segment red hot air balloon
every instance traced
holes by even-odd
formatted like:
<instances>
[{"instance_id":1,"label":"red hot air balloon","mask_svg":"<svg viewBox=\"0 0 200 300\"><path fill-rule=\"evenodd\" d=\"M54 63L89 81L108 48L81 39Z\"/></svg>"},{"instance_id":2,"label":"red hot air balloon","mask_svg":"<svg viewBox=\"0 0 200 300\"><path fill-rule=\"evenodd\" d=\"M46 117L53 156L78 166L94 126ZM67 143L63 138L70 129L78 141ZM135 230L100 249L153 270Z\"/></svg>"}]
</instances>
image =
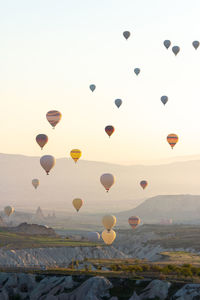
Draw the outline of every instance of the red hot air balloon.
<instances>
[{"instance_id":1,"label":"red hot air balloon","mask_svg":"<svg viewBox=\"0 0 200 300\"><path fill-rule=\"evenodd\" d=\"M146 180L142 180L140 183L141 187L144 189L147 187L148 183Z\"/></svg>"},{"instance_id":2,"label":"red hot air balloon","mask_svg":"<svg viewBox=\"0 0 200 300\"><path fill-rule=\"evenodd\" d=\"M42 150L43 148L48 141L48 136L44 134L40 134L36 136L36 141L41 148Z\"/></svg>"},{"instance_id":3,"label":"red hot air balloon","mask_svg":"<svg viewBox=\"0 0 200 300\"><path fill-rule=\"evenodd\" d=\"M113 126L111 125L109 125L105 127L105 131L108 135L110 137L113 133L115 130Z\"/></svg>"},{"instance_id":4,"label":"red hot air balloon","mask_svg":"<svg viewBox=\"0 0 200 300\"><path fill-rule=\"evenodd\" d=\"M167 137L167 141L170 145L173 150L174 145L175 146L179 139L177 135L175 134L169 134Z\"/></svg>"},{"instance_id":5,"label":"red hot air balloon","mask_svg":"<svg viewBox=\"0 0 200 300\"><path fill-rule=\"evenodd\" d=\"M133 228L131 229L135 229L140 223L140 218L137 216L132 216L128 219L129 225Z\"/></svg>"}]
</instances>

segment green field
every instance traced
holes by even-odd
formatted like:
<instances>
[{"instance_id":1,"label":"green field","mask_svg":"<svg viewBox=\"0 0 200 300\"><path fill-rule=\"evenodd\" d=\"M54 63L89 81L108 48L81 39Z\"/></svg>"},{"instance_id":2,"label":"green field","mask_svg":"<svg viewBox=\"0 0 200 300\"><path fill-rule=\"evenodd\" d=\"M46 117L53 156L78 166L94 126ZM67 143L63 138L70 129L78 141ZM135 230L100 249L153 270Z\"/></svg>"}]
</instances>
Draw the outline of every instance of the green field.
<instances>
[{"instance_id":1,"label":"green field","mask_svg":"<svg viewBox=\"0 0 200 300\"><path fill-rule=\"evenodd\" d=\"M31 235L16 233L14 233L6 231L0 231L0 248L9 249L13 249L36 248L52 247L81 246L97 246L97 243L88 242L82 241L76 241L64 238L58 237L52 237L35 235Z\"/></svg>"}]
</instances>

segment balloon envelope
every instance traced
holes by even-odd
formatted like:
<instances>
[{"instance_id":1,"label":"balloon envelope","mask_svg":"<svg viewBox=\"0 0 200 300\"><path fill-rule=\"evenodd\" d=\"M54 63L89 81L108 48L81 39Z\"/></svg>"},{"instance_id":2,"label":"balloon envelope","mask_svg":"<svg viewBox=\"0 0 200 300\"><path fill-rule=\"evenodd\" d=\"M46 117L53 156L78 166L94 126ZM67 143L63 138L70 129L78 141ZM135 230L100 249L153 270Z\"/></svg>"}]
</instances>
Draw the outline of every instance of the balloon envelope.
<instances>
[{"instance_id":1,"label":"balloon envelope","mask_svg":"<svg viewBox=\"0 0 200 300\"><path fill-rule=\"evenodd\" d=\"M128 220L130 226L134 229L140 224L140 218L137 216L131 216Z\"/></svg>"},{"instance_id":2,"label":"balloon envelope","mask_svg":"<svg viewBox=\"0 0 200 300\"><path fill-rule=\"evenodd\" d=\"M148 183L146 180L142 180L140 183L141 187L144 189L147 187Z\"/></svg>"},{"instance_id":3,"label":"balloon envelope","mask_svg":"<svg viewBox=\"0 0 200 300\"><path fill-rule=\"evenodd\" d=\"M113 126L111 125L109 125L105 127L105 131L108 135L110 137L113 133L115 130Z\"/></svg>"},{"instance_id":4,"label":"balloon envelope","mask_svg":"<svg viewBox=\"0 0 200 300\"><path fill-rule=\"evenodd\" d=\"M140 71L140 69L139 68L135 68L134 71L137 76L139 75Z\"/></svg>"},{"instance_id":5,"label":"balloon envelope","mask_svg":"<svg viewBox=\"0 0 200 300\"><path fill-rule=\"evenodd\" d=\"M106 174L102 174L100 178L100 181L102 185L103 185L107 192L109 191L109 190L115 182L115 178L114 175L113 175L109 173L104 173Z\"/></svg>"},{"instance_id":6,"label":"balloon envelope","mask_svg":"<svg viewBox=\"0 0 200 300\"><path fill-rule=\"evenodd\" d=\"M94 242L96 242L100 240L100 234L97 232L89 232L87 235L88 240Z\"/></svg>"},{"instance_id":7,"label":"balloon envelope","mask_svg":"<svg viewBox=\"0 0 200 300\"><path fill-rule=\"evenodd\" d=\"M76 163L80 157L81 157L82 153L79 149L75 149L71 150L70 154L72 158L75 162Z\"/></svg>"},{"instance_id":8,"label":"balloon envelope","mask_svg":"<svg viewBox=\"0 0 200 300\"><path fill-rule=\"evenodd\" d=\"M163 43L167 50L171 45L171 41L169 40L165 40Z\"/></svg>"},{"instance_id":9,"label":"balloon envelope","mask_svg":"<svg viewBox=\"0 0 200 300\"><path fill-rule=\"evenodd\" d=\"M161 98L161 102L165 105L168 101L168 97L166 96L162 96Z\"/></svg>"},{"instance_id":10,"label":"balloon envelope","mask_svg":"<svg viewBox=\"0 0 200 300\"><path fill-rule=\"evenodd\" d=\"M48 141L48 136L44 134L40 134L36 136L36 141L41 148L42 150L43 148Z\"/></svg>"},{"instance_id":11,"label":"balloon envelope","mask_svg":"<svg viewBox=\"0 0 200 300\"><path fill-rule=\"evenodd\" d=\"M12 213L13 215L14 209L14 208L10 206L6 206L4 209L4 213L9 217Z\"/></svg>"},{"instance_id":12,"label":"balloon envelope","mask_svg":"<svg viewBox=\"0 0 200 300\"><path fill-rule=\"evenodd\" d=\"M114 227L116 223L116 217L112 215L105 215L102 219L102 223L106 230L107 229L108 231L112 229L112 227Z\"/></svg>"},{"instance_id":13,"label":"balloon envelope","mask_svg":"<svg viewBox=\"0 0 200 300\"><path fill-rule=\"evenodd\" d=\"M50 170L53 168L56 162L55 158L53 156L49 155L45 155L40 158L40 163L44 170L46 171L47 175L49 175Z\"/></svg>"},{"instance_id":14,"label":"balloon envelope","mask_svg":"<svg viewBox=\"0 0 200 300\"><path fill-rule=\"evenodd\" d=\"M178 46L173 46L172 49L173 53L176 55L179 53L180 49L180 47Z\"/></svg>"},{"instance_id":15,"label":"balloon envelope","mask_svg":"<svg viewBox=\"0 0 200 300\"><path fill-rule=\"evenodd\" d=\"M81 208L83 204L83 200L79 198L76 198L72 201L73 205L77 211L78 212L80 208Z\"/></svg>"},{"instance_id":16,"label":"balloon envelope","mask_svg":"<svg viewBox=\"0 0 200 300\"><path fill-rule=\"evenodd\" d=\"M93 92L96 88L97 87L93 84L92 84L89 86L91 91Z\"/></svg>"},{"instance_id":17,"label":"balloon envelope","mask_svg":"<svg viewBox=\"0 0 200 300\"><path fill-rule=\"evenodd\" d=\"M32 181L32 185L33 185L36 190L39 185L39 180L37 179L33 179Z\"/></svg>"},{"instance_id":18,"label":"balloon envelope","mask_svg":"<svg viewBox=\"0 0 200 300\"><path fill-rule=\"evenodd\" d=\"M51 125L54 129L57 124L58 124L62 117L62 115L59 111L53 110L51 111L49 111L46 115L46 117L48 121Z\"/></svg>"},{"instance_id":19,"label":"balloon envelope","mask_svg":"<svg viewBox=\"0 0 200 300\"><path fill-rule=\"evenodd\" d=\"M193 41L192 46L193 44L193 46L197 51L197 47L198 48L200 43L198 42L200 41Z\"/></svg>"},{"instance_id":20,"label":"balloon envelope","mask_svg":"<svg viewBox=\"0 0 200 300\"><path fill-rule=\"evenodd\" d=\"M127 40L130 36L131 33L128 31L124 31L123 34L124 38Z\"/></svg>"},{"instance_id":21,"label":"balloon envelope","mask_svg":"<svg viewBox=\"0 0 200 300\"><path fill-rule=\"evenodd\" d=\"M122 104L122 100L120 99L116 99L115 101L115 105L119 108L121 105Z\"/></svg>"},{"instance_id":22,"label":"balloon envelope","mask_svg":"<svg viewBox=\"0 0 200 300\"><path fill-rule=\"evenodd\" d=\"M101 235L103 240L105 244L110 245L113 243L116 237L116 234L114 230L109 230L111 231L104 230Z\"/></svg>"},{"instance_id":23,"label":"balloon envelope","mask_svg":"<svg viewBox=\"0 0 200 300\"><path fill-rule=\"evenodd\" d=\"M167 141L170 145L173 150L174 145L175 146L179 139L177 135L175 134L169 134L167 137Z\"/></svg>"}]
</instances>

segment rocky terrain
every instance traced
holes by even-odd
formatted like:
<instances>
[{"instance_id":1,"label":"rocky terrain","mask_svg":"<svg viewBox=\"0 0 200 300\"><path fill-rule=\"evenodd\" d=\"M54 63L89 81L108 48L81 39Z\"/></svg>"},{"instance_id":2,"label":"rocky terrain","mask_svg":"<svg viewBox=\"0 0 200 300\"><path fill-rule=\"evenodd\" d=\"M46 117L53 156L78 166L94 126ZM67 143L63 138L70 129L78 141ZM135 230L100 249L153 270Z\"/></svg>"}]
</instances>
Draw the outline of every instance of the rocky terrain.
<instances>
[{"instance_id":1,"label":"rocky terrain","mask_svg":"<svg viewBox=\"0 0 200 300\"><path fill-rule=\"evenodd\" d=\"M55 231L51 228L42 225L34 224L29 224L25 222L24 222L15 227L7 227L7 229L9 232L13 232L26 234L31 235L39 235L52 236L56 236L56 235Z\"/></svg>"},{"instance_id":2,"label":"rocky terrain","mask_svg":"<svg viewBox=\"0 0 200 300\"><path fill-rule=\"evenodd\" d=\"M150 299L165 300L185 300L200 299L200 284L177 284L159 280L134 280L110 278L108 279L102 276L91 277L83 276L48 276L19 273L0 273L0 299L3 300L17 299L30 300L87 300L144 300Z\"/></svg>"}]
</instances>

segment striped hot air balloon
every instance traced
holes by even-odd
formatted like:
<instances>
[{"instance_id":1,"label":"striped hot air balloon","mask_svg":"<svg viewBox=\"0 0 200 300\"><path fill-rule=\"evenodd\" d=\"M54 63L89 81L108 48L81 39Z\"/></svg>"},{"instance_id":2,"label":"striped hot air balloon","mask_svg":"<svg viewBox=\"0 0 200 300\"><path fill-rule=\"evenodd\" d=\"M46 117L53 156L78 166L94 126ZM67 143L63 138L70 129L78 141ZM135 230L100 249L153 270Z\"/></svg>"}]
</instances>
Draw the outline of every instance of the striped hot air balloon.
<instances>
[{"instance_id":1,"label":"striped hot air balloon","mask_svg":"<svg viewBox=\"0 0 200 300\"><path fill-rule=\"evenodd\" d=\"M133 228L131 229L135 229L140 223L140 218L137 216L132 216L128 219L129 225Z\"/></svg>"},{"instance_id":2,"label":"striped hot air balloon","mask_svg":"<svg viewBox=\"0 0 200 300\"><path fill-rule=\"evenodd\" d=\"M105 131L108 135L110 137L113 133L115 130L113 126L111 125L109 125L105 127Z\"/></svg>"},{"instance_id":3,"label":"striped hot air balloon","mask_svg":"<svg viewBox=\"0 0 200 300\"><path fill-rule=\"evenodd\" d=\"M49 111L46 115L46 117L48 121L51 125L53 128L54 129L57 124L58 124L62 117L62 115L59 111L53 110L51 111Z\"/></svg>"},{"instance_id":4,"label":"striped hot air balloon","mask_svg":"<svg viewBox=\"0 0 200 300\"><path fill-rule=\"evenodd\" d=\"M167 141L170 145L173 150L174 145L175 146L179 139L177 135L175 134L169 134L167 137Z\"/></svg>"},{"instance_id":5,"label":"striped hot air balloon","mask_svg":"<svg viewBox=\"0 0 200 300\"><path fill-rule=\"evenodd\" d=\"M148 184L149 183L145 180L142 180L140 183L141 186L144 190Z\"/></svg>"},{"instance_id":6,"label":"striped hot air balloon","mask_svg":"<svg viewBox=\"0 0 200 300\"><path fill-rule=\"evenodd\" d=\"M43 148L48 141L48 136L44 134L40 134L36 136L36 141L41 148L42 150Z\"/></svg>"}]
</instances>

